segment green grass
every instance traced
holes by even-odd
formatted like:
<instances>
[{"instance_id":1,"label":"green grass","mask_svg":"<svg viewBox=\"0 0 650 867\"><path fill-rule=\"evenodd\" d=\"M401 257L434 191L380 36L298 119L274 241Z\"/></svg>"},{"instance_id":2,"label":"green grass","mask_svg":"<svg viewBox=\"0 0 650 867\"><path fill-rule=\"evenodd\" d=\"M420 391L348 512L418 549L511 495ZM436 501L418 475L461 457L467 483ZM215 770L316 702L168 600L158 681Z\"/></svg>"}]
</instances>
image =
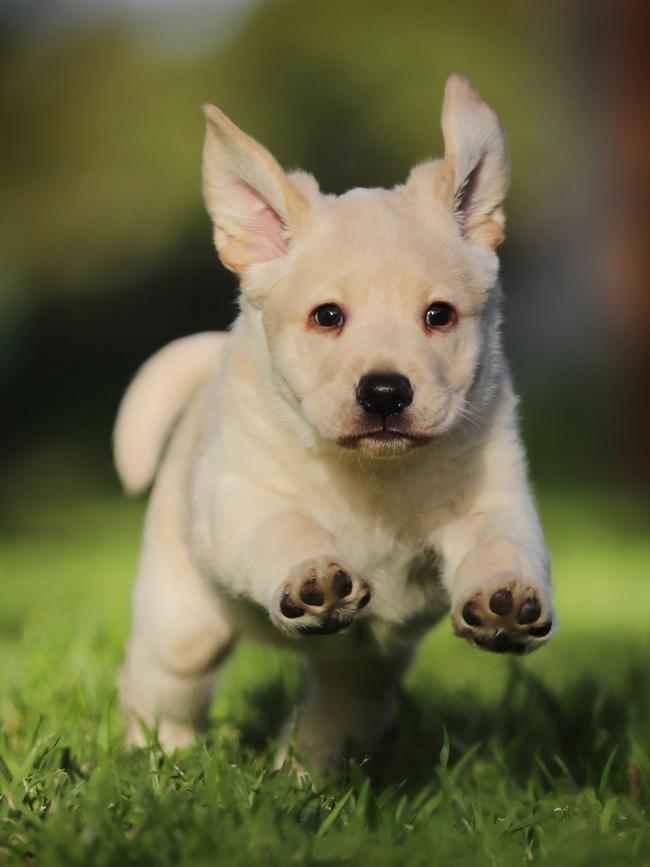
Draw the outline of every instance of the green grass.
<instances>
[{"instance_id":1,"label":"green grass","mask_svg":"<svg viewBox=\"0 0 650 867\"><path fill-rule=\"evenodd\" d=\"M452 637L445 621L423 642L405 685L401 714L395 732L375 755L310 789L287 770L271 770L274 732L293 706L301 685L300 660L291 654L243 643L229 664L213 710L211 731L192 748L166 757L155 744L133 753L125 750L114 682L128 626L129 595L136 558L142 506L111 496L62 498L54 484L38 511L16 504L0 547L0 863L48 865L306 865L515 865L650 865L650 825L646 811L650 798L650 546L647 517L632 502L594 493L551 493L541 499L554 562L561 629L556 641L529 659L515 660L483 653Z\"/></svg>"}]
</instances>

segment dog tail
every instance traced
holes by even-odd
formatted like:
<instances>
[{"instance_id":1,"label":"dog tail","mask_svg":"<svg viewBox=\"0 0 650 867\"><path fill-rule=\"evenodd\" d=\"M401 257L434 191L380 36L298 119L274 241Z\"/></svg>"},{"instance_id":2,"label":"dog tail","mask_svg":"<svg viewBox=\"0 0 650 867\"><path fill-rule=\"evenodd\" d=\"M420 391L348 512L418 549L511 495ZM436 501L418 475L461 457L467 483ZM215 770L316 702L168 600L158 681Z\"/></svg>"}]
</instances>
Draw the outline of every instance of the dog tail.
<instances>
[{"instance_id":1,"label":"dog tail","mask_svg":"<svg viewBox=\"0 0 650 867\"><path fill-rule=\"evenodd\" d=\"M176 340L161 349L144 363L129 386L120 405L113 434L114 460L120 480L128 493L138 493L147 488L152 482L167 438L175 421L195 391L217 366L228 338L227 333L205 332Z\"/></svg>"}]
</instances>

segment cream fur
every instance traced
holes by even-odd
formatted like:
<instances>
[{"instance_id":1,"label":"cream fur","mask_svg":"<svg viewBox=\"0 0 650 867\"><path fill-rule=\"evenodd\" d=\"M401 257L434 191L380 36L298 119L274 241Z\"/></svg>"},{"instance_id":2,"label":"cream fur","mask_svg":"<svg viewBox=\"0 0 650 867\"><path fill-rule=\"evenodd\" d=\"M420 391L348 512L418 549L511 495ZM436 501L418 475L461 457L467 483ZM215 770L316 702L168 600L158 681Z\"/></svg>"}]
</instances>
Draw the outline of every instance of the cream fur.
<instances>
[{"instance_id":1,"label":"cream fur","mask_svg":"<svg viewBox=\"0 0 650 867\"><path fill-rule=\"evenodd\" d=\"M114 458L119 477L126 490L132 493L141 492L151 484L167 437L175 421L192 394L205 378L207 373L217 365L227 338L225 334L203 333L179 339L166 346L143 365L131 384L120 406L114 430Z\"/></svg>"},{"instance_id":2,"label":"cream fur","mask_svg":"<svg viewBox=\"0 0 650 867\"><path fill-rule=\"evenodd\" d=\"M135 594L133 627L120 684L132 742L142 740L137 721L159 722L161 740L167 748L188 742L205 717L216 671L238 634L299 648L310 657L313 672L297 740L320 768L337 762L346 748L370 750L393 716L396 686L418 638L450 608L455 632L488 649L531 651L552 637L558 623L552 608L548 556L527 481L525 458L517 429L516 404L500 343L497 245L504 229L501 207L507 184L507 148L496 116L461 75L450 77L443 112L446 159L416 167L406 183L392 190L353 190L340 197L322 195L310 175L285 175L271 155L210 106L204 158L205 193L220 256L241 276L241 312L230 335L198 335L164 349L145 366L126 395L116 428L116 463L127 488L139 489L150 480L174 417L182 416L159 468L150 503ZM354 395L361 376L374 371L398 371L412 383L413 402L397 420L391 440L377 438ZM307 578L330 590L340 570L349 577L349 594L332 602L331 614L316 604L294 618L283 613L283 597L301 605L300 589ZM450 330L431 333L423 325L426 307L440 300L453 305L459 316ZM315 327L309 313L322 303L338 303L347 317L336 334ZM304 628L327 624L352 624L336 634L304 635ZM496 594L510 598L510 611L495 614Z\"/></svg>"}]
</instances>

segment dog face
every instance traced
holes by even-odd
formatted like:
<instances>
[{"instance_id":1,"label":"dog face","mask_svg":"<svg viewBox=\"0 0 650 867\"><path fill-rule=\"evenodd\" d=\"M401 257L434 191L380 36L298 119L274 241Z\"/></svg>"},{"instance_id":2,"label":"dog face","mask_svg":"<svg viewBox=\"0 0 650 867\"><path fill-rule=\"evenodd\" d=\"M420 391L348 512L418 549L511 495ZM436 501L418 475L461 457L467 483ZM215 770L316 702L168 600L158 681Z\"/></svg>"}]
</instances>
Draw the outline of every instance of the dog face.
<instances>
[{"instance_id":1,"label":"dog face","mask_svg":"<svg viewBox=\"0 0 650 867\"><path fill-rule=\"evenodd\" d=\"M415 167L406 183L391 190L355 189L339 197L322 195L312 177L299 172L287 176L267 151L239 130L214 107L207 107L208 129L204 154L205 198L215 226L215 243L225 265L240 274L244 314L261 322L275 387L289 409L320 439L376 456L401 454L442 436L478 413L495 352L498 315L494 289L499 269L495 249L503 234L502 202L507 182L506 145L496 116L464 78L453 75L447 83L442 118L446 158Z\"/></svg>"}]
</instances>

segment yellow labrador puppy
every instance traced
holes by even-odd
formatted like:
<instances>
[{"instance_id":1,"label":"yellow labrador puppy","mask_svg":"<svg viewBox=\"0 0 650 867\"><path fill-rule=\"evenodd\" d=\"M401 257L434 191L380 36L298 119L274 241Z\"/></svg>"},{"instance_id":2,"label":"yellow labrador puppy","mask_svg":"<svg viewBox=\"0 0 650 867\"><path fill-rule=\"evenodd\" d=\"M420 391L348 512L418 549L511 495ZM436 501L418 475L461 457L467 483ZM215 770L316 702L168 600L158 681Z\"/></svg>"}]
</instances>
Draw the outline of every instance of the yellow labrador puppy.
<instances>
[{"instance_id":1,"label":"yellow labrador puppy","mask_svg":"<svg viewBox=\"0 0 650 867\"><path fill-rule=\"evenodd\" d=\"M311 678L298 729L298 746L321 768L337 762L346 750L370 750L393 718L397 684L418 638L449 609L455 633L487 651L528 653L550 639L556 629L546 548L528 485L525 458L517 429L516 402L501 345L497 247L503 237L508 166L506 144L497 116L463 76L452 75L447 82L442 112L445 158L417 165L405 183L392 189L354 189L339 197L322 194L313 176L299 172L286 175L271 155L212 105L205 106L204 191L219 257L241 279L240 313L229 334L200 334L171 343L145 364L124 397L115 430L116 465L127 490L140 491L156 478L148 511L129 642L119 684L132 743L141 741L140 720L157 725L163 746L186 745L204 721L219 668L239 635L300 647L310 658Z\"/></svg>"}]
</instances>

